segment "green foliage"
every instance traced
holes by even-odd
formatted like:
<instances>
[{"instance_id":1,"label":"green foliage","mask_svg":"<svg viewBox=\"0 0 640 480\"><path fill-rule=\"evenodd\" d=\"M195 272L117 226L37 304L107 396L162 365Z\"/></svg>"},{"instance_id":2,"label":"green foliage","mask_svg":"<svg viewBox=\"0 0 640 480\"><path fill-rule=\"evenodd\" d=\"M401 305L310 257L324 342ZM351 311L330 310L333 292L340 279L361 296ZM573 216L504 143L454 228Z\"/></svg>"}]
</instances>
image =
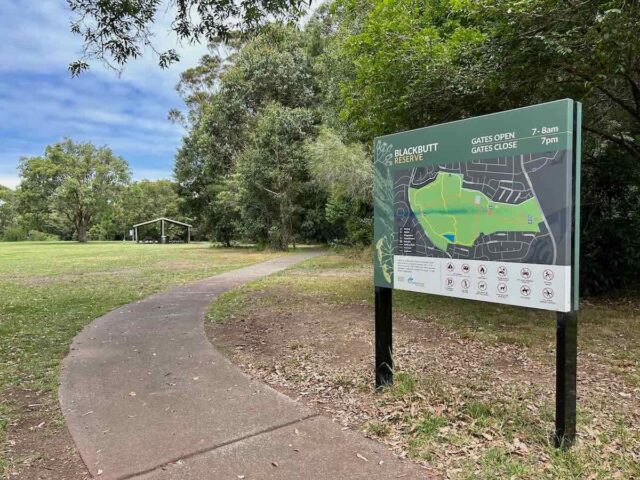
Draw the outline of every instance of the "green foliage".
<instances>
[{"instance_id":1,"label":"green foliage","mask_svg":"<svg viewBox=\"0 0 640 480\"><path fill-rule=\"evenodd\" d=\"M636 34L640 26L640 3L621 0L600 0L591 2L490 0L479 2L468 0L431 0L419 3L402 0L380 1L337 0L330 9L337 25L331 46L325 50L323 64L327 74L339 78L332 81L334 115L350 126L348 133L368 143L375 136L566 97L574 98L584 103L584 178L582 196L584 205L582 283L583 291L593 293L634 282L640 263L640 249L635 239L640 213L638 202L640 150L640 39ZM611 259L606 253L612 243L625 248L619 262Z\"/></svg>"},{"instance_id":2,"label":"green foliage","mask_svg":"<svg viewBox=\"0 0 640 480\"><path fill-rule=\"evenodd\" d=\"M240 190L241 180L238 174L233 174L222 178L221 183L215 183L211 185L213 202L209 219L212 227L215 240L224 244L225 246L230 247L233 240L237 238L242 229L240 201Z\"/></svg>"},{"instance_id":3,"label":"green foliage","mask_svg":"<svg viewBox=\"0 0 640 480\"><path fill-rule=\"evenodd\" d=\"M90 59L98 59L111 68L121 68L127 61L141 56L148 47L157 55L159 67L166 68L181 58L174 48L159 52L154 45L151 27L166 10L173 10L175 14L171 27L179 39L188 43L221 38L227 40L238 33L256 31L266 20L275 18L296 20L303 12L308 2L298 0L245 0L241 2L232 2L220 0L182 0L175 2L156 0L123 1L119 0L66 0L73 14L71 24L71 32L83 39L83 57L71 63L68 70L75 76L88 69Z\"/></svg>"},{"instance_id":4,"label":"green foliage","mask_svg":"<svg viewBox=\"0 0 640 480\"><path fill-rule=\"evenodd\" d=\"M610 143L607 148L595 154L589 162L585 162L583 170L583 181L589 187L584 193L582 208L581 255L581 286L587 294L630 287L638 278L637 272L640 265L640 237L637 233L640 229L640 161ZM611 245L617 245L616 255L611 255Z\"/></svg>"},{"instance_id":5,"label":"green foliage","mask_svg":"<svg viewBox=\"0 0 640 480\"><path fill-rule=\"evenodd\" d=\"M621 0L600 0L591 2L488 0L430 0L418 3L405 0L338 0L320 7L301 31L275 22L250 39L234 39L231 56L223 60L212 53L183 74L179 87L189 111L183 118L189 130L177 158L175 171L184 213L203 226L205 233L228 244L233 237L276 244L296 238L344 244L370 243L372 226L371 157L384 161L386 153L369 151L374 136L567 97L574 98L584 103L582 289L589 294L631 284L640 265L640 246L636 243L640 208L638 203L640 151L640 36L640 3ZM282 181L288 160L274 161L274 146L299 160L297 140L271 127L272 145L264 140L264 110L277 107L313 111L318 134L305 131L303 171L285 198L277 188L270 194L254 181L251 191L243 184L255 174L257 178ZM606 253L610 244L623 245L626 253L613 261ZM380 258L387 260L393 243L390 238L378 248ZM391 187L389 179L377 178L377 182Z\"/></svg>"},{"instance_id":6,"label":"green foliage","mask_svg":"<svg viewBox=\"0 0 640 480\"><path fill-rule=\"evenodd\" d=\"M345 243L355 245L369 244L371 242L372 220L371 198L373 181L373 170L371 161L363 145L359 143L345 144L335 132L323 127L315 141L306 143L306 153L309 159L311 174L316 183L330 195L325 207L325 216L328 228L327 239L335 243Z\"/></svg>"},{"instance_id":7,"label":"green foliage","mask_svg":"<svg viewBox=\"0 0 640 480\"><path fill-rule=\"evenodd\" d=\"M129 170L126 162L106 148L97 149L90 144L75 144L70 140L47 147L44 157L23 158L21 165L21 184L16 193L0 189L0 199L8 198L0 207L0 236L4 232L4 240L51 240L60 237L64 239L119 240L124 239L133 224L163 216L180 220L189 220L180 213L182 200L178 195L174 182L167 180L129 182ZM175 236L184 236L181 230ZM174 235L170 227L169 236Z\"/></svg>"},{"instance_id":8,"label":"green foliage","mask_svg":"<svg viewBox=\"0 0 640 480\"><path fill-rule=\"evenodd\" d=\"M189 115L192 121L188 135L184 137L175 161L174 172L177 182L177 191L184 203L182 211L209 232L215 227L214 211L211 207L219 188L211 186L222 181L231 172L238 152L242 149L249 131L249 123L250 117L238 98L220 93L215 95L201 108L193 109Z\"/></svg>"},{"instance_id":9,"label":"green foliage","mask_svg":"<svg viewBox=\"0 0 640 480\"><path fill-rule=\"evenodd\" d=\"M9 242L26 241L50 241L59 240L58 236L48 233L35 230L27 230L24 226L14 225L6 228L0 240Z\"/></svg>"},{"instance_id":10,"label":"green foliage","mask_svg":"<svg viewBox=\"0 0 640 480\"><path fill-rule=\"evenodd\" d=\"M207 235L229 246L233 239L244 238L281 249L299 239L317 238L322 215L316 213L323 208L323 194L315 197L310 193L318 189L310 187L307 162L303 154L303 143L314 136L317 116L310 107L316 103L318 89L315 81L306 36L292 27L273 24L232 53L222 66L210 56L205 56L198 66L183 73L179 89L189 109L186 119L189 130L178 153L174 170L183 204L183 212L199 224Z\"/></svg>"},{"instance_id":11,"label":"green foliage","mask_svg":"<svg viewBox=\"0 0 640 480\"><path fill-rule=\"evenodd\" d=\"M180 201L174 182L167 180L143 180L129 184L123 188L115 201L111 204L109 209L100 212L96 218L95 226L91 228L90 238L96 240L108 240L123 239L134 224L160 217L166 217L178 220L187 220L180 212ZM159 233L151 228L140 230L141 239L144 234L154 238L159 238Z\"/></svg>"},{"instance_id":12,"label":"green foliage","mask_svg":"<svg viewBox=\"0 0 640 480\"><path fill-rule=\"evenodd\" d=\"M49 214L55 214L63 218L72 225L79 242L86 242L88 238L88 230L99 214L110 208L130 178L128 164L120 157L115 156L111 150L105 147L97 148L89 143L75 143L68 139L62 142L46 147L44 156L40 157L22 158L19 169L22 182L18 193L22 211L37 218Z\"/></svg>"},{"instance_id":13,"label":"green foliage","mask_svg":"<svg viewBox=\"0 0 640 480\"><path fill-rule=\"evenodd\" d=\"M443 121L445 112L453 119L464 114L465 97L470 93L468 72L460 69L471 55L476 55L486 35L469 18L473 11L472 2L461 2L454 0L433 0L426 2L393 1L387 2L344 0L333 5L333 13L346 19L341 25L342 33L336 39L337 45L334 51L334 62L339 65L345 63L355 65L354 71L342 81L340 91L343 104L339 111L346 121L354 124L362 140L369 141L377 135L413 128Z\"/></svg>"},{"instance_id":14,"label":"green foliage","mask_svg":"<svg viewBox=\"0 0 640 480\"><path fill-rule=\"evenodd\" d=\"M308 192L310 180L306 158L302 147L305 141L312 137L315 131L316 118L312 112L303 108L291 108L272 103L264 108L257 117L252 142L242 153L238 161L238 174L241 181L241 191L240 195L243 224L251 237L274 248L285 250L290 243L295 243L295 234L304 219L307 197L303 193Z\"/></svg>"},{"instance_id":15,"label":"green foliage","mask_svg":"<svg viewBox=\"0 0 640 480\"><path fill-rule=\"evenodd\" d=\"M58 240L58 237L49 233L32 230L27 233L27 240L32 241L51 241Z\"/></svg>"},{"instance_id":16,"label":"green foliage","mask_svg":"<svg viewBox=\"0 0 640 480\"><path fill-rule=\"evenodd\" d=\"M0 239L4 235L7 228L13 223L15 216L15 195L12 189L0 185Z\"/></svg>"},{"instance_id":17,"label":"green foliage","mask_svg":"<svg viewBox=\"0 0 640 480\"><path fill-rule=\"evenodd\" d=\"M10 226L5 228L3 232L2 240L11 242L18 241L24 241L28 239L28 231L24 227L18 226Z\"/></svg>"},{"instance_id":18,"label":"green foliage","mask_svg":"<svg viewBox=\"0 0 640 480\"><path fill-rule=\"evenodd\" d=\"M371 160L363 145L358 143L345 144L335 132L326 128L322 128L316 140L306 144L306 152L309 159L311 173L316 182L334 197L338 198L370 200L373 183L373 170Z\"/></svg>"},{"instance_id":19,"label":"green foliage","mask_svg":"<svg viewBox=\"0 0 640 480\"><path fill-rule=\"evenodd\" d=\"M221 74L222 92L227 96L236 95L240 97L245 108L254 113L270 103L275 102L287 107L309 107L315 103L317 88L312 72L312 62L305 48L306 39L296 28L272 24L245 45L230 59L234 65Z\"/></svg>"}]
</instances>

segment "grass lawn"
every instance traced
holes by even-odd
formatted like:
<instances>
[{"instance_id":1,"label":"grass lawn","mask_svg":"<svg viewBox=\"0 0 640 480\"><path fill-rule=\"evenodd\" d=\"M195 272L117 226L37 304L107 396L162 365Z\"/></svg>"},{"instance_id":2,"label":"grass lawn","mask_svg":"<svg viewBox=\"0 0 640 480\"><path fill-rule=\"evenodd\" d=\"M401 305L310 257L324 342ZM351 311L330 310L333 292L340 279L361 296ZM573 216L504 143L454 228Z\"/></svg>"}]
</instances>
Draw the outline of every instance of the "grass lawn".
<instances>
[{"instance_id":1,"label":"grass lawn","mask_svg":"<svg viewBox=\"0 0 640 480\"><path fill-rule=\"evenodd\" d=\"M25 451L19 443L28 444L28 438L20 438L21 429L45 429L45 435L54 436L63 425L57 405L56 395L59 367L75 334L93 319L112 309L178 283L190 281L272 258L278 255L246 249L230 249L212 248L207 244L171 245L138 245L120 242L93 242L86 244L59 242L42 243L36 242L0 243L0 442L2 449L0 460L0 476L8 470L19 471L22 463L33 462L39 446L34 444ZM40 416L45 425L21 426L21 418L39 407L44 412ZM19 440L10 438L13 431Z\"/></svg>"},{"instance_id":2,"label":"grass lawn","mask_svg":"<svg viewBox=\"0 0 640 480\"><path fill-rule=\"evenodd\" d=\"M399 454L424 464L438 477L462 479L526 478L579 479L640 478L640 294L633 292L613 298L586 299L582 302L579 322L578 423L579 437L575 448L564 453L553 448L551 438L554 416L555 360L555 315L547 312L398 291L394 292L394 357L396 364L395 385L378 395L372 390L373 318L373 291L370 255L359 256L329 255L308 261L282 274L265 278L222 296L209 311L207 329L211 341L228 352L243 369L285 392L320 409L344 425L387 443Z\"/></svg>"}]
</instances>

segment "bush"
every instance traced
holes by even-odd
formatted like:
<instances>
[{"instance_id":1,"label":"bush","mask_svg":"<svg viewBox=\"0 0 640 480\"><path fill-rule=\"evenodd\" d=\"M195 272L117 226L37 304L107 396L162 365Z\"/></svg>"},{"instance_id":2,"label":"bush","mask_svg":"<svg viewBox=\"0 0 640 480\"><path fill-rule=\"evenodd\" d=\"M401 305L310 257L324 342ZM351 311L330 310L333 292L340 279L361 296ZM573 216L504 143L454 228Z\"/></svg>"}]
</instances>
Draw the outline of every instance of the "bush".
<instances>
[{"instance_id":1,"label":"bush","mask_svg":"<svg viewBox=\"0 0 640 480\"><path fill-rule=\"evenodd\" d=\"M23 241L27 240L28 236L28 232L25 228L17 226L7 227L4 232L2 239L4 241L9 241L13 242L18 241Z\"/></svg>"},{"instance_id":2,"label":"bush","mask_svg":"<svg viewBox=\"0 0 640 480\"><path fill-rule=\"evenodd\" d=\"M102 224L98 224L90 228L88 234L89 240L100 241L107 240L107 234L106 230Z\"/></svg>"},{"instance_id":3,"label":"bush","mask_svg":"<svg viewBox=\"0 0 640 480\"><path fill-rule=\"evenodd\" d=\"M580 286L582 294L589 295L628 288L638 282L637 272L640 267L640 196L640 165L633 157L612 146L594 158L584 162L582 196Z\"/></svg>"},{"instance_id":4,"label":"bush","mask_svg":"<svg viewBox=\"0 0 640 480\"><path fill-rule=\"evenodd\" d=\"M59 240L59 238L55 235L35 230L30 230L27 235L27 240L34 241L50 241Z\"/></svg>"}]
</instances>

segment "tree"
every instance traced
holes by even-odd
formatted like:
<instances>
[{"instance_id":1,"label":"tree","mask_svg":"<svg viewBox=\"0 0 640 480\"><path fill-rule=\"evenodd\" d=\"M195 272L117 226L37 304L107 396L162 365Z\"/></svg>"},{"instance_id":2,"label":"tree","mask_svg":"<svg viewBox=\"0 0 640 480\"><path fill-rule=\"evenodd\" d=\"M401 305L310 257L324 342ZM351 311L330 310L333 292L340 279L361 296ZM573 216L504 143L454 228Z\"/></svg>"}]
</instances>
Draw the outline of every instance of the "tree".
<instances>
[{"instance_id":1,"label":"tree","mask_svg":"<svg viewBox=\"0 0 640 480\"><path fill-rule=\"evenodd\" d=\"M162 10L175 6L175 16L171 26L179 40L191 43L202 41L208 43L218 39L226 40L235 34L255 31L268 19L296 19L302 14L307 3L303 0L179 0L175 2L156 0L66 0L73 14L71 32L83 38L83 57L70 64L69 69L74 76L89 68L88 60L97 59L114 68L121 68L130 59L140 57L147 46L157 54L160 67L165 68L180 58L176 50L157 51L153 43L151 28Z\"/></svg>"},{"instance_id":2,"label":"tree","mask_svg":"<svg viewBox=\"0 0 640 480\"><path fill-rule=\"evenodd\" d=\"M207 219L206 227L212 234L214 239L228 247L231 247L232 243L242 232L241 211L240 205L241 199L240 193L241 189L241 178L235 173L227 176L210 186L212 202Z\"/></svg>"},{"instance_id":3,"label":"tree","mask_svg":"<svg viewBox=\"0 0 640 480\"><path fill-rule=\"evenodd\" d=\"M68 139L62 142L46 147L44 156L21 159L19 170L21 178L20 192L24 210L31 212L46 205L46 211L56 213L64 217L73 227L79 242L86 242L88 230L97 216L112 206L130 179L129 167L125 160L115 155L107 147L97 148L89 143L76 143Z\"/></svg>"},{"instance_id":4,"label":"tree","mask_svg":"<svg viewBox=\"0 0 640 480\"><path fill-rule=\"evenodd\" d=\"M316 118L310 110L299 108L288 108L274 103L267 106L257 118L253 139L238 159L238 172L242 189L240 194L243 225L252 237L277 249L285 249L294 241L306 214L305 201L311 196L309 187L310 179L307 160L303 150L304 142L313 137L316 127Z\"/></svg>"},{"instance_id":5,"label":"tree","mask_svg":"<svg viewBox=\"0 0 640 480\"><path fill-rule=\"evenodd\" d=\"M310 166L311 177L329 194L329 199L325 207L325 219L330 229L329 240L336 242L354 244L367 244L371 241L373 217L372 204L373 172L372 163L364 146L359 143L345 144L335 132L325 127L314 141L306 143L305 150Z\"/></svg>"},{"instance_id":6,"label":"tree","mask_svg":"<svg viewBox=\"0 0 640 480\"><path fill-rule=\"evenodd\" d=\"M612 278L618 286L634 280L633 272L640 268L640 249L635 242L623 242L630 248L624 257L632 267L616 263L614 271L606 256L612 237L606 233L614 223L617 228L615 238L634 238L639 225L640 209L635 199L640 188L640 71L640 3L621 0L532 0L526 1L504 0L430 0L425 2L360 0L339 0L331 5L331 15L338 23L333 38L321 64L340 87L334 90L333 117L342 119L348 126L350 135L367 143L375 136L567 97L583 102L584 112L582 210L584 236L581 286L584 292L596 293L612 287ZM604 185L617 187L603 190Z\"/></svg>"},{"instance_id":7,"label":"tree","mask_svg":"<svg viewBox=\"0 0 640 480\"><path fill-rule=\"evenodd\" d=\"M125 213L125 226L159 217L167 217L175 219L182 218L179 212L180 204L180 200L175 190L175 183L169 180L143 180L130 184L123 192L120 202Z\"/></svg>"},{"instance_id":8,"label":"tree","mask_svg":"<svg viewBox=\"0 0 640 480\"><path fill-rule=\"evenodd\" d=\"M231 176L236 172L239 156L253 139L257 119L266 106L275 103L292 108L313 106L317 101L318 90L313 73L312 61L308 56L307 37L291 26L272 24L263 29L260 34L238 47L223 65L211 55L204 56L199 66L183 72L178 88L189 110L185 118L189 129L177 154L174 172L178 185L178 192L184 201L184 213L190 217L210 235L226 244L230 242L229 233L238 234L239 230L234 228L229 216L221 214L220 205L233 205L237 196L224 194L227 188L232 188Z\"/></svg>"},{"instance_id":9,"label":"tree","mask_svg":"<svg viewBox=\"0 0 640 480\"><path fill-rule=\"evenodd\" d=\"M489 0L482 2L451 0L432 0L421 3L398 0L388 2L340 0L333 7L334 15L343 18L332 54L334 65L356 65L349 76L342 75L340 115L358 126L361 136L367 139L378 135L559 98L570 97L584 101L586 130L598 141L613 142L640 160L640 40L636 34L640 24L640 3L622 0L574 1L552 0L535 0L524 2L509 0ZM343 73L335 66L334 75Z\"/></svg>"},{"instance_id":10,"label":"tree","mask_svg":"<svg viewBox=\"0 0 640 480\"><path fill-rule=\"evenodd\" d=\"M0 185L0 236L1 238L4 232L13 222L15 216L14 203L14 191L4 186Z\"/></svg>"},{"instance_id":11,"label":"tree","mask_svg":"<svg viewBox=\"0 0 640 480\"><path fill-rule=\"evenodd\" d=\"M183 138L181 146L177 153L174 168L174 173L177 183L177 191L183 202L183 213L210 233L216 228L212 207L216 200L215 196L219 189L215 185L223 182L226 176L233 170L237 155L243 148L249 131L248 124L250 120L246 111L238 100L222 94L215 94L196 116L188 134Z\"/></svg>"},{"instance_id":12,"label":"tree","mask_svg":"<svg viewBox=\"0 0 640 480\"><path fill-rule=\"evenodd\" d=\"M169 180L143 180L129 184L125 187L108 209L102 211L96 216L96 220L90 231L90 237L103 240L122 239L134 224L159 217L167 217L179 220L186 220L180 212L180 199L176 191L176 184Z\"/></svg>"}]
</instances>

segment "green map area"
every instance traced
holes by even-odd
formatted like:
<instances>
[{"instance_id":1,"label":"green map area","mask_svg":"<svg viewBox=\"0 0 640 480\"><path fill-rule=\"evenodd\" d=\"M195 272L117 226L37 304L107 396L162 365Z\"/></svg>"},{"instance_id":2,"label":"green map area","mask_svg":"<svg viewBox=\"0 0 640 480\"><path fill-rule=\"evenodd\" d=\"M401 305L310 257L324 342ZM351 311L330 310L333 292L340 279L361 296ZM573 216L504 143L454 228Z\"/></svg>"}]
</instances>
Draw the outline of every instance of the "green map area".
<instances>
[{"instance_id":1,"label":"green map area","mask_svg":"<svg viewBox=\"0 0 640 480\"><path fill-rule=\"evenodd\" d=\"M427 235L437 248L446 251L449 244L472 246L480 235L510 231L540 233L539 224L544 221L544 215L538 202L535 197L518 204L511 204L492 201L481 191L463 188L463 175L453 173L439 172L434 181L420 188L409 188L409 200L412 211Z\"/></svg>"}]
</instances>

